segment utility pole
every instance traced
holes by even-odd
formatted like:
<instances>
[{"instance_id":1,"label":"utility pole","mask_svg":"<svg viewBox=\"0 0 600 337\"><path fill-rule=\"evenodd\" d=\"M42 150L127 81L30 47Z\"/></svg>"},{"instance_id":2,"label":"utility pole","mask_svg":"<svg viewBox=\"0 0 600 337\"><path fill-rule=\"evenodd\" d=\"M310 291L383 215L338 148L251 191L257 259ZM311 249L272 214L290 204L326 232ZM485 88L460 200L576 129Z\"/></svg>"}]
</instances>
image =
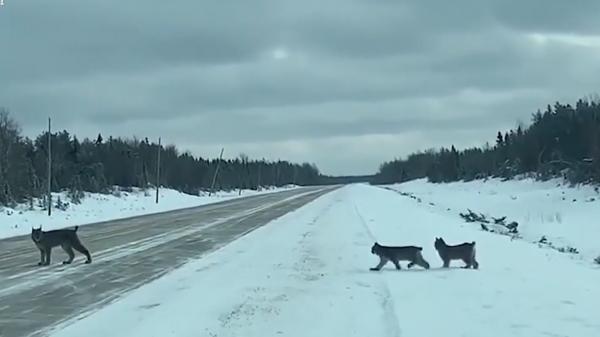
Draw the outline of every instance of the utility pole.
<instances>
[{"instance_id":1,"label":"utility pole","mask_svg":"<svg viewBox=\"0 0 600 337\"><path fill-rule=\"evenodd\" d=\"M261 189L261 171L262 167L260 161L258 164L258 168L257 185L257 191L260 191Z\"/></svg>"},{"instance_id":2,"label":"utility pole","mask_svg":"<svg viewBox=\"0 0 600 337\"><path fill-rule=\"evenodd\" d=\"M219 172L220 166L222 159L224 151L224 148L222 148L217 166L214 173L212 182L211 187L211 191L209 192L209 196L211 196L214 192L214 190L216 182L217 177Z\"/></svg>"},{"instance_id":3,"label":"utility pole","mask_svg":"<svg viewBox=\"0 0 600 337\"><path fill-rule=\"evenodd\" d=\"M48 121L48 165L47 170L48 174L47 178L48 182L47 199L48 205L47 203L48 211L48 216L51 216L52 212L52 202L51 187L52 167L51 144L51 118L49 118Z\"/></svg>"},{"instance_id":4,"label":"utility pole","mask_svg":"<svg viewBox=\"0 0 600 337\"><path fill-rule=\"evenodd\" d=\"M299 167L295 166L294 167L293 184L296 185L297 185L298 168Z\"/></svg>"},{"instance_id":5,"label":"utility pole","mask_svg":"<svg viewBox=\"0 0 600 337\"><path fill-rule=\"evenodd\" d=\"M160 203L159 202L159 198L160 180L160 171L161 151L161 139L160 136L158 142L157 159L157 163L156 182L156 204Z\"/></svg>"}]
</instances>

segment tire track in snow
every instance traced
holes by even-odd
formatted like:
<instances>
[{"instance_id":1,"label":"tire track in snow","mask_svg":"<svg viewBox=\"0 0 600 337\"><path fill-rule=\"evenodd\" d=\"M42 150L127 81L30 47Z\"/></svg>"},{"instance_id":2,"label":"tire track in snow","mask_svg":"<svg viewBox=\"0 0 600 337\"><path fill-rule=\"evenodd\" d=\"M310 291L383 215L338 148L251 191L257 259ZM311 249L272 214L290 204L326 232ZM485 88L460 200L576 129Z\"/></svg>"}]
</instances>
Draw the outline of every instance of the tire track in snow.
<instances>
[{"instance_id":1,"label":"tire track in snow","mask_svg":"<svg viewBox=\"0 0 600 337\"><path fill-rule=\"evenodd\" d=\"M384 317L385 325L387 332L387 336L394 337L398 337L402 335L401 333L400 322L396 313L395 303L392 296L388 285L386 281L382 280L380 288L383 293L379 294L381 298L381 303L384 313Z\"/></svg>"},{"instance_id":2,"label":"tire track in snow","mask_svg":"<svg viewBox=\"0 0 600 337\"><path fill-rule=\"evenodd\" d=\"M360 220L363 227L373 242L376 242L377 240L375 236L372 232L366 221L360 212L356 204L354 202L354 208L355 212Z\"/></svg>"},{"instance_id":3,"label":"tire track in snow","mask_svg":"<svg viewBox=\"0 0 600 337\"><path fill-rule=\"evenodd\" d=\"M276 320L286 308L284 304L291 301L291 299L300 295L299 290L294 287L283 287L279 285L274 286L257 283L244 289L243 299L219 316L219 326L211 330L206 330L207 334L212 337L238 336L243 334L245 330L255 328L255 321L269 321ZM273 269L282 270L282 275L293 279L297 282L310 285L324 277L322 270L324 265L315 252L311 241L314 237L317 223L324 213L328 212L333 206L330 202L319 213L302 227L302 231L298 232L294 248L298 255L298 260L293 263L290 271L286 270L283 263L277 263ZM281 330L276 334L284 334Z\"/></svg>"},{"instance_id":4,"label":"tire track in snow","mask_svg":"<svg viewBox=\"0 0 600 337\"><path fill-rule=\"evenodd\" d=\"M381 279L379 287L380 292L376 293L380 296L381 305L383 312L383 319L387 333L385 334L390 337L398 337L402 335L401 333L400 322L396 313L395 305L388 283L383 279ZM374 243L377 240L364 217L359 210L355 202L354 205L354 210L361 224Z\"/></svg>"}]
</instances>

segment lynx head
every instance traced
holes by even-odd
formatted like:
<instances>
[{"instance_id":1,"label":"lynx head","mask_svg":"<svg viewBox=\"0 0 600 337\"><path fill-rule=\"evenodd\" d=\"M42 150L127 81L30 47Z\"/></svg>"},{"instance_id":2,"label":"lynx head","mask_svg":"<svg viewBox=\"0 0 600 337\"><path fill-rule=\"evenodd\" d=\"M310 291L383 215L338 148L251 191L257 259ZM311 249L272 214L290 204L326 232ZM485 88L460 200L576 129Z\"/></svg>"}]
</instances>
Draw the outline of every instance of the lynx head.
<instances>
[{"instance_id":1,"label":"lynx head","mask_svg":"<svg viewBox=\"0 0 600 337\"><path fill-rule=\"evenodd\" d=\"M42 241L43 233L41 226L38 229L32 228L31 236L33 241L38 242Z\"/></svg>"},{"instance_id":2,"label":"lynx head","mask_svg":"<svg viewBox=\"0 0 600 337\"><path fill-rule=\"evenodd\" d=\"M375 242L371 249L371 253L375 255L377 255L378 250L379 252L380 245L376 242Z\"/></svg>"},{"instance_id":3,"label":"lynx head","mask_svg":"<svg viewBox=\"0 0 600 337\"><path fill-rule=\"evenodd\" d=\"M442 238L436 238L435 243L434 245L435 249L439 251L443 249L447 246L445 242Z\"/></svg>"}]
</instances>

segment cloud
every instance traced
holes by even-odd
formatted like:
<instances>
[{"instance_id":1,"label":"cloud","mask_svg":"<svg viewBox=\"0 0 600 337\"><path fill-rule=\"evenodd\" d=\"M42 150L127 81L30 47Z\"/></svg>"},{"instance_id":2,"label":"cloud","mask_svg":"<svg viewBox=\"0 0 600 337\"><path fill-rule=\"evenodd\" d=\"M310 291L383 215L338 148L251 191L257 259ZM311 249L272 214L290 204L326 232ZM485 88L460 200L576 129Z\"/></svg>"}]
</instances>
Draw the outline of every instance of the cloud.
<instances>
[{"instance_id":1,"label":"cloud","mask_svg":"<svg viewBox=\"0 0 600 337\"><path fill-rule=\"evenodd\" d=\"M382 161L432 146L477 144L493 138L497 130L514 126L519 121L527 122L534 111L558 99L571 101L598 89L600 25L594 17L600 5L595 1L557 2L535 1L523 2L494 0L442 2L436 1L347 0L315 1L260 0L234 3L214 0L172 2L151 0L140 3L109 0L85 4L74 0L46 1L8 1L0 11L0 105L8 107L29 136L42 131L46 116L53 116L56 125L82 136L93 137L100 132L117 136L162 137L201 156L214 156L215 148L226 147L232 156L244 151L254 156L313 162L330 174L358 174L374 172Z\"/></svg>"}]
</instances>

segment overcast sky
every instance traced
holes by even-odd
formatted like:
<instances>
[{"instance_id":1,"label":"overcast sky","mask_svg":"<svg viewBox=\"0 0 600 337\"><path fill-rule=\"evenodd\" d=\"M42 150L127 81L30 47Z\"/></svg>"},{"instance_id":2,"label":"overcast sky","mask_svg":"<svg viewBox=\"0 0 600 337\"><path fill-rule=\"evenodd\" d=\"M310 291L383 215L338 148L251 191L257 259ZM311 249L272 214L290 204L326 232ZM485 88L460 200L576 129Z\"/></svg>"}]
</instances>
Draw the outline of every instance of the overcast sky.
<instances>
[{"instance_id":1,"label":"overcast sky","mask_svg":"<svg viewBox=\"0 0 600 337\"><path fill-rule=\"evenodd\" d=\"M375 173L380 163L421 149L453 144L462 147L493 141L496 130L514 127L519 121L528 123L533 112L557 100L570 102L600 90L600 1L526 0L420 1L382 0L159 0L97 0L6 0L0 10L0 106L7 107L29 137L42 132L47 116L52 116L58 129L66 129L80 137L113 136L163 137L165 141L203 157L216 157L222 145L231 157L243 152L253 157L313 162L326 174L354 174Z\"/></svg>"}]
</instances>

